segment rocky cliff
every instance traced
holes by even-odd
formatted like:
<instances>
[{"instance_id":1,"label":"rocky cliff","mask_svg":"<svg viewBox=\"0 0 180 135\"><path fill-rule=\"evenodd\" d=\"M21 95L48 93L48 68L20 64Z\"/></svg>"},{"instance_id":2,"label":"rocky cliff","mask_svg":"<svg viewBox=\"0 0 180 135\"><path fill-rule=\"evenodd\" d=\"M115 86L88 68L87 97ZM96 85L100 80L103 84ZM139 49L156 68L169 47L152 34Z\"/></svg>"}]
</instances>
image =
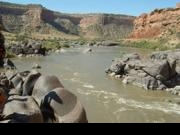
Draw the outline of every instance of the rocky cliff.
<instances>
[{"instance_id":1,"label":"rocky cliff","mask_svg":"<svg viewBox=\"0 0 180 135\"><path fill-rule=\"evenodd\" d=\"M145 13L135 19L134 24L134 29L131 35L129 36L132 38L138 38L136 39L143 38L152 38L157 37L162 38L172 36L178 36L178 34L180 31L180 6L178 3L176 7L176 8L157 9L156 9L152 12L149 14L147 14Z\"/></svg>"},{"instance_id":2,"label":"rocky cliff","mask_svg":"<svg viewBox=\"0 0 180 135\"><path fill-rule=\"evenodd\" d=\"M55 33L62 32L66 34L73 34L73 35L90 37L99 38L121 38L126 36L132 31L134 17L130 16L121 15L99 14L80 14L82 15L74 14L66 14L52 11L47 9L40 5L23 5L0 2L0 13L2 17L2 22L6 31L13 33L18 33L22 32L29 33L38 32L36 33L50 34Z\"/></svg>"},{"instance_id":3,"label":"rocky cliff","mask_svg":"<svg viewBox=\"0 0 180 135\"><path fill-rule=\"evenodd\" d=\"M81 18L80 25L81 31L85 36L89 36L104 37L104 38L109 37L119 38L120 37L124 38L125 37L130 33L133 27L133 25L132 23L134 19L134 17L122 15L118 15L102 14L97 14L95 15L91 15L87 16L82 19Z\"/></svg>"}]
</instances>

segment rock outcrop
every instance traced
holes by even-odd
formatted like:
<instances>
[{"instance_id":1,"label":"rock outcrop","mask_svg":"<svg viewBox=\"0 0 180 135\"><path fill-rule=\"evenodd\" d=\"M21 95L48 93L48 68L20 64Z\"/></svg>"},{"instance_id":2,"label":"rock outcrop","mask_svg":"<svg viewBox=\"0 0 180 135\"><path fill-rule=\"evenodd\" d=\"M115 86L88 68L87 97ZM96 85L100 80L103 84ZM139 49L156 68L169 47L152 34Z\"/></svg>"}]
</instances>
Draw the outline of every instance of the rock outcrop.
<instances>
[{"instance_id":1,"label":"rock outcrop","mask_svg":"<svg viewBox=\"0 0 180 135\"><path fill-rule=\"evenodd\" d=\"M53 76L43 76L38 72L34 70L31 71L17 72L13 70L9 70L5 73L1 73L0 78L0 123L88 123L85 110L74 94L65 89L57 77Z\"/></svg>"},{"instance_id":2,"label":"rock outcrop","mask_svg":"<svg viewBox=\"0 0 180 135\"><path fill-rule=\"evenodd\" d=\"M50 34L54 33L61 32L68 34L71 34L79 36L91 36L95 38L103 37L110 38L121 38L127 36L130 32L132 30L134 17L132 16L119 15L99 14L65 14L52 11L45 8L40 5L25 5L13 4L4 2L0 2L0 13L2 16L2 22L4 25L5 30L10 32L17 33L21 32L30 33L34 33L34 32L42 34Z\"/></svg>"},{"instance_id":3,"label":"rock outcrop","mask_svg":"<svg viewBox=\"0 0 180 135\"><path fill-rule=\"evenodd\" d=\"M180 20L179 15L180 17L180 11L179 4L177 4L176 8L157 9L156 9L149 14L147 14L145 13L136 18L134 22L134 29L130 36L130 38L137 38L135 39L145 38L164 37L170 36L174 34L176 36L177 33L180 32Z\"/></svg>"},{"instance_id":4,"label":"rock outcrop","mask_svg":"<svg viewBox=\"0 0 180 135\"><path fill-rule=\"evenodd\" d=\"M31 41L27 42L20 42L9 45L6 45L6 50L7 50L13 54L14 54L20 57L27 56L45 56L47 51L46 48L43 47L42 42L38 41Z\"/></svg>"},{"instance_id":5,"label":"rock outcrop","mask_svg":"<svg viewBox=\"0 0 180 135\"><path fill-rule=\"evenodd\" d=\"M131 83L140 87L142 87L148 90L150 89L153 90L169 90L169 88L174 88L175 86L175 90L177 90L177 86L179 86L180 74L179 66L180 60L180 50L175 50L173 51L156 52L152 54L151 54L149 58L147 59L141 59L139 55L135 53L126 55L122 58L115 59L110 67L106 71L106 73L117 78L122 79L122 82L126 84Z\"/></svg>"}]
</instances>

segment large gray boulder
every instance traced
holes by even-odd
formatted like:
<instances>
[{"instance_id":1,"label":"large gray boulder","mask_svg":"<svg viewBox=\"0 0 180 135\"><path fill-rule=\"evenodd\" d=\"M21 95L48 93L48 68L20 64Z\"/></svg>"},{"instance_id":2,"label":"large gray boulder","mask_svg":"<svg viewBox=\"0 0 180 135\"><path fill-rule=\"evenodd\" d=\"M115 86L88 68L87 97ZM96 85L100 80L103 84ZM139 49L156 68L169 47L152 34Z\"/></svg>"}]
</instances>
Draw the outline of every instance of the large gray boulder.
<instances>
[{"instance_id":1,"label":"large gray boulder","mask_svg":"<svg viewBox=\"0 0 180 135\"><path fill-rule=\"evenodd\" d=\"M56 76L40 76L35 83L33 90L32 95L33 96L38 100L41 100L43 96L44 96L52 90L56 88L64 88L64 87Z\"/></svg>"},{"instance_id":2,"label":"large gray boulder","mask_svg":"<svg viewBox=\"0 0 180 135\"><path fill-rule=\"evenodd\" d=\"M63 88L56 88L44 96L42 101L41 104L41 108L45 122L60 123L86 123L87 121L86 114L84 109L78 100L76 96L67 90Z\"/></svg>"},{"instance_id":3,"label":"large gray boulder","mask_svg":"<svg viewBox=\"0 0 180 135\"><path fill-rule=\"evenodd\" d=\"M31 97L25 97L14 95L15 96L10 96L4 107L2 114L4 116L4 120L8 120L7 122L11 122L28 123L43 123L43 117L40 109L38 105L35 100Z\"/></svg>"},{"instance_id":4,"label":"large gray boulder","mask_svg":"<svg viewBox=\"0 0 180 135\"><path fill-rule=\"evenodd\" d=\"M175 66L170 67L170 65L168 61L166 60L160 60L156 61L151 61L146 63L146 68L145 66L142 70L149 75L157 79L158 80L164 81L168 80L174 75L175 71Z\"/></svg>"}]
</instances>

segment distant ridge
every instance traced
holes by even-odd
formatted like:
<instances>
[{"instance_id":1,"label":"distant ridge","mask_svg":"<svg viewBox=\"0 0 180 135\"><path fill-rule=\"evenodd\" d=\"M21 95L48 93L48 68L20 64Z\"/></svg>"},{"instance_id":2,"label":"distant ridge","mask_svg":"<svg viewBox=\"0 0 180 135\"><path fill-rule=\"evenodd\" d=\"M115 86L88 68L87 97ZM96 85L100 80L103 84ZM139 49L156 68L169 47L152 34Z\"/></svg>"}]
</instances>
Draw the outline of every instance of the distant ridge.
<instances>
[{"instance_id":1,"label":"distant ridge","mask_svg":"<svg viewBox=\"0 0 180 135\"><path fill-rule=\"evenodd\" d=\"M54 34L63 33L67 35L73 35L81 37L94 38L102 38L117 39L127 37L132 30L133 28L133 22L135 18L136 17L126 15L102 14L71 14L63 13L52 11L47 9L41 5L32 4L26 5L17 4L5 2L0 2L0 15L2 19L0 20L5 30L11 33L29 33L50 34Z\"/></svg>"}]
</instances>

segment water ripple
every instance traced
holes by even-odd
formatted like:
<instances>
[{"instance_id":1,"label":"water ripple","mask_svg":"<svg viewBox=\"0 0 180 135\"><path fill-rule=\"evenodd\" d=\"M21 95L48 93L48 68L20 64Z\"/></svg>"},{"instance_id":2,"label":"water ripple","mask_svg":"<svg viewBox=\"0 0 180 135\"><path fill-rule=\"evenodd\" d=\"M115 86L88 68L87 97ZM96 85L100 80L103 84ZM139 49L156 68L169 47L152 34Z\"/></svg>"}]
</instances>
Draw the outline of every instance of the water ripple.
<instances>
[{"instance_id":1,"label":"water ripple","mask_svg":"<svg viewBox=\"0 0 180 135\"><path fill-rule=\"evenodd\" d=\"M125 108L121 108L114 112L115 114L122 111L126 111L130 109L143 109L155 111L162 111L162 112L170 114L173 113L180 115L180 105L174 103L160 102L149 102L147 103L130 99L125 99L127 98L122 97L116 93L112 92L93 90L86 90L78 89L78 92L81 94L90 96L89 95L97 96L96 97L98 102L100 102L104 104L112 103L112 102L122 106L124 105L127 107Z\"/></svg>"}]
</instances>

